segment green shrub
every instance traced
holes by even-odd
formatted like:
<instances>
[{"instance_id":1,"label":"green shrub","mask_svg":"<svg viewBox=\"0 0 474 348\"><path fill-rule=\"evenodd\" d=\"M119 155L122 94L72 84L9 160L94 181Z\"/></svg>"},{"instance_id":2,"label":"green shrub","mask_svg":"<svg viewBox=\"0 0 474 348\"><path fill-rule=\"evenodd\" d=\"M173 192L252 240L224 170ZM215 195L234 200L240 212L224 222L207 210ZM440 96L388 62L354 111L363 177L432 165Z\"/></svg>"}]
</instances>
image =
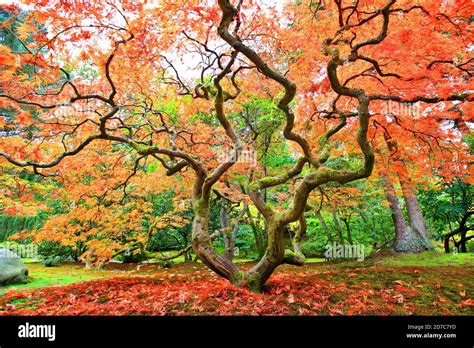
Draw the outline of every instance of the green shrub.
<instances>
[{"instance_id":1,"label":"green shrub","mask_svg":"<svg viewBox=\"0 0 474 348\"><path fill-rule=\"evenodd\" d=\"M148 256L142 253L129 253L125 252L114 257L114 260L123 262L124 263L138 263L144 261L148 259Z\"/></svg>"},{"instance_id":2,"label":"green shrub","mask_svg":"<svg viewBox=\"0 0 474 348\"><path fill-rule=\"evenodd\" d=\"M58 256L53 257L41 258L41 261L45 267L49 267L58 266L61 260L62 259Z\"/></svg>"},{"instance_id":3,"label":"green shrub","mask_svg":"<svg viewBox=\"0 0 474 348\"><path fill-rule=\"evenodd\" d=\"M302 243L301 246L302 251L306 258L319 258L324 257L324 254L326 250L322 242L308 241Z\"/></svg>"},{"instance_id":4,"label":"green shrub","mask_svg":"<svg viewBox=\"0 0 474 348\"><path fill-rule=\"evenodd\" d=\"M56 242L46 241L41 241L38 245L38 255L42 263L46 266L54 266L58 264L62 261L68 259L76 259L78 255L71 247L67 246L63 246Z\"/></svg>"}]
</instances>

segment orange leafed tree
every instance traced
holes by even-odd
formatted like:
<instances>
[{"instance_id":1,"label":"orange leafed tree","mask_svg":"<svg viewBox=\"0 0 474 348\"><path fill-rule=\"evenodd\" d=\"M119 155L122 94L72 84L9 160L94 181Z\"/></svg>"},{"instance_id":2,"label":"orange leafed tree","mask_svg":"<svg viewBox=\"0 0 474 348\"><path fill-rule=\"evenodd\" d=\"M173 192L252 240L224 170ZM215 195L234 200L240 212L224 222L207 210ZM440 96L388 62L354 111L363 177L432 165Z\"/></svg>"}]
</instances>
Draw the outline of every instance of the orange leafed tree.
<instances>
[{"instance_id":1,"label":"orange leafed tree","mask_svg":"<svg viewBox=\"0 0 474 348\"><path fill-rule=\"evenodd\" d=\"M285 251L283 233L288 224L302 219L310 194L319 187L331 183L343 184L370 176L375 162L374 147L387 121L386 106L418 103L423 111L423 122L407 117L398 123L422 133L434 123L467 121L472 109L472 34L469 27L472 10L471 1L360 1L305 1L284 3L284 10L251 0L185 1L163 0L144 5L133 1L101 2L25 1L30 4L27 20L14 32L23 49L15 51L1 45L0 106L15 115L2 121L9 130L0 140L0 157L14 165L29 168L38 175L55 175L68 170L75 158L90 147L108 144L100 154L105 157L119 150L136 163L147 160L159 162L170 176L180 173L193 180L190 197L194 211L192 245L195 253L209 268L232 282L258 291L281 263L303 264L302 253ZM270 176L258 167L250 174L244 192L267 221L267 248L261 260L249 270L243 271L227 257L218 254L212 245L209 231L210 201L214 189L233 172L249 170L235 165L247 139L245 133L237 128L231 114L242 115L241 103L254 95L270 99L284 117L282 135L296 155L295 165ZM286 207L271 206L263 199L262 192L291 182L296 182ZM392 132L402 147L410 141L404 134ZM333 166L334 160L353 158L352 164ZM172 114L163 107L171 103L178 105ZM230 151L229 156L216 156L216 149ZM81 165L92 166L94 158L90 158Z\"/></svg>"}]
</instances>

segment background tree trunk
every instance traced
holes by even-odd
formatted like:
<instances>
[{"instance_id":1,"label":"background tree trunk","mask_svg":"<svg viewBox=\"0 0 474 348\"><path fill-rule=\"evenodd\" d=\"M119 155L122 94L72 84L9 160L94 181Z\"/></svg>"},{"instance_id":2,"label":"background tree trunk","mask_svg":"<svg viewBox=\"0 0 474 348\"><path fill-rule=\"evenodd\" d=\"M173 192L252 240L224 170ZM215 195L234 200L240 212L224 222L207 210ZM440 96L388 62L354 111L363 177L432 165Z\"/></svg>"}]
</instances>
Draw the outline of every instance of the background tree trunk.
<instances>
[{"instance_id":1,"label":"background tree trunk","mask_svg":"<svg viewBox=\"0 0 474 348\"><path fill-rule=\"evenodd\" d=\"M328 241L332 243L333 241L333 239L329 229L320 211L319 210L315 213L321 224L322 228L326 235L328 239Z\"/></svg>"},{"instance_id":2,"label":"background tree trunk","mask_svg":"<svg viewBox=\"0 0 474 348\"><path fill-rule=\"evenodd\" d=\"M260 257L264 255L266 247L265 244L265 239L264 232L261 227L259 223L259 219L255 220L255 219L252 215L248 206L247 209L247 214L249 221L251 227L254 235L255 243L259 258Z\"/></svg>"},{"instance_id":3,"label":"background tree trunk","mask_svg":"<svg viewBox=\"0 0 474 348\"><path fill-rule=\"evenodd\" d=\"M230 207L226 199L222 196L221 201L220 213L219 215L220 219L221 233L223 238L224 246L224 256L230 260L232 260L233 252L231 245L231 239L229 231L230 227Z\"/></svg>"},{"instance_id":4,"label":"background tree trunk","mask_svg":"<svg viewBox=\"0 0 474 348\"><path fill-rule=\"evenodd\" d=\"M427 245L430 245L429 238L425 222L422 211L420 206L415 192L411 186L408 182L404 180L400 180L400 186L401 184L403 194L407 209L408 215L410 222L410 226L418 232L422 238L424 238Z\"/></svg>"},{"instance_id":5,"label":"background tree trunk","mask_svg":"<svg viewBox=\"0 0 474 348\"><path fill-rule=\"evenodd\" d=\"M460 242L460 247L459 251L462 253L467 253L466 243L467 239L466 240L467 229L463 229L461 232L460 239L459 244Z\"/></svg>"},{"instance_id":6,"label":"background tree trunk","mask_svg":"<svg viewBox=\"0 0 474 348\"><path fill-rule=\"evenodd\" d=\"M341 222L342 220L346 227L347 237L347 239L350 245L352 245L354 244L352 239L350 225L350 217L343 217L345 218L341 218Z\"/></svg>"},{"instance_id":7,"label":"background tree trunk","mask_svg":"<svg viewBox=\"0 0 474 348\"><path fill-rule=\"evenodd\" d=\"M233 259L235 247L236 245L236 241L241 222L248 208L248 207L245 203L244 205L238 216L237 216L228 239L229 239L227 248L226 249L226 257L227 257L231 260Z\"/></svg>"},{"instance_id":8,"label":"background tree trunk","mask_svg":"<svg viewBox=\"0 0 474 348\"><path fill-rule=\"evenodd\" d=\"M423 238L414 230L408 225L403 215L398 199L395 194L395 191L391 183L386 182L385 188L387 200L389 202L392 213L392 217L395 227L396 236L394 246L394 250L398 252L407 253L411 252L415 253L423 251L428 248Z\"/></svg>"},{"instance_id":9,"label":"background tree trunk","mask_svg":"<svg viewBox=\"0 0 474 348\"><path fill-rule=\"evenodd\" d=\"M449 236L445 236L444 239L444 249L445 253L450 253L449 238Z\"/></svg>"},{"instance_id":10,"label":"background tree trunk","mask_svg":"<svg viewBox=\"0 0 474 348\"><path fill-rule=\"evenodd\" d=\"M340 244L344 244L343 228L337 216L337 212L334 210L332 213L333 220L335 227L336 232L339 240Z\"/></svg>"},{"instance_id":11,"label":"background tree trunk","mask_svg":"<svg viewBox=\"0 0 474 348\"><path fill-rule=\"evenodd\" d=\"M395 244L395 248L403 252L420 252L432 248L429 240L423 215L414 190L410 181L409 172L404 160L397 149L397 141L389 136L388 133L384 133L384 137L387 147L390 152L391 159L399 164L399 168L398 175L404 198L410 223L409 227L405 220L406 231L403 235L397 229L397 236ZM386 180L388 191L387 198L391 205L397 201L397 207L401 211L398 204L398 200L393 189L393 185ZM392 214L399 214L394 212L396 207L392 207Z\"/></svg>"}]
</instances>

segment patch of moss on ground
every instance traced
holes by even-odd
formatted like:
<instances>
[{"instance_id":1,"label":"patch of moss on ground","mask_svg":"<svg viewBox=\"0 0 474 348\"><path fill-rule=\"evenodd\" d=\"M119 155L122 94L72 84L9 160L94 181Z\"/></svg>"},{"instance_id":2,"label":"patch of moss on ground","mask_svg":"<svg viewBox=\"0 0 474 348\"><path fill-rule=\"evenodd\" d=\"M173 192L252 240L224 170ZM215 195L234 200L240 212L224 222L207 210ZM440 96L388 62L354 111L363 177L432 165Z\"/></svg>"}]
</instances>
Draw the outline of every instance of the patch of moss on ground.
<instances>
[{"instance_id":1,"label":"patch of moss on ground","mask_svg":"<svg viewBox=\"0 0 474 348\"><path fill-rule=\"evenodd\" d=\"M437 266L439 267L403 267L383 268L377 267L368 269L335 271L318 275L321 278L335 283L344 281L348 286L359 286L363 284L365 288L374 290L393 289L394 296L403 295L403 302L399 304L393 304L393 315L407 315L406 305L413 305L412 315L438 315L442 314L453 315L473 315L473 307L460 307L461 301L474 297L474 270L466 267L460 268ZM334 298L331 302L339 300L341 298ZM407 291L409 295L402 292Z\"/></svg>"},{"instance_id":2,"label":"patch of moss on ground","mask_svg":"<svg viewBox=\"0 0 474 348\"><path fill-rule=\"evenodd\" d=\"M401 254L375 259L375 264L378 266L389 267L398 266L396 267L417 266L423 266L432 267L445 266L468 267L474 267L474 254L470 253L459 253L455 254L451 253L443 253L436 251L427 251L419 254Z\"/></svg>"}]
</instances>

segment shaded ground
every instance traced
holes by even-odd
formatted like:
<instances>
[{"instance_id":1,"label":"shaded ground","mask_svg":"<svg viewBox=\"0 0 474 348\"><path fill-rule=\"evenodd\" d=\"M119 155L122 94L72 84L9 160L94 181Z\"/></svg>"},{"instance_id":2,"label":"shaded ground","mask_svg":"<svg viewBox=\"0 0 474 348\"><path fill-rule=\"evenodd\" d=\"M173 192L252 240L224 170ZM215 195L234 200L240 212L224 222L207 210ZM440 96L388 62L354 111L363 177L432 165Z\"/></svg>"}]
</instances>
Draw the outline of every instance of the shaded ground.
<instances>
[{"instance_id":1,"label":"shaded ground","mask_svg":"<svg viewBox=\"0 0 474 348\"><path fill-rule=\"evenodd\" d=\"M363 262L321 263L311 263L303 267L283 266L272 276L263 294L255 294L233 286L223 279L218 278L200 263L179 264L168 269L156 264L127 265L123 264L111 264L104 270L86 270L80 265L72 264L51 268L36 264L29 265L32 282L8 289L0 298L0 315L344 315L473 315L474 257L470 254L458 256L431 253L418 255L388 256L368 259ZM52 284L64 284L57 286L45 286Z\"/></svg>"}]
</instances>

